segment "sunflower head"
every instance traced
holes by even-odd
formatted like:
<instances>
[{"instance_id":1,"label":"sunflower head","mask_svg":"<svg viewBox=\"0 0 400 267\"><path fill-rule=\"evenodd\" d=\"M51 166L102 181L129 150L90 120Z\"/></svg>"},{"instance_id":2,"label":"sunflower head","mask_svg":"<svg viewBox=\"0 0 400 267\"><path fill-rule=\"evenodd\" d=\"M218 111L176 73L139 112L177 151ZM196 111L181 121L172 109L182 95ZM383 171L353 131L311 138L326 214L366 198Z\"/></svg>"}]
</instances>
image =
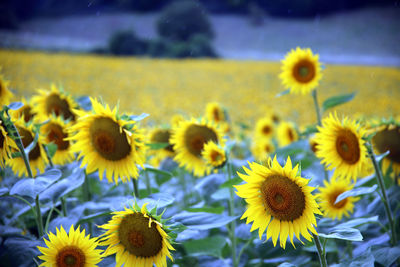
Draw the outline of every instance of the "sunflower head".
<instances>
[{"instance_id":1,"label":"sunflower head","mask_svg":"<svg viewBox=\"0 0 400 267\"><path fill-rule=\"evenodd\" d=\"M56 228L56 235L50 232L48 236L49 240L43 239L48 247L42 247L38 246L39 251L43 254L38 257L44 261L40 266L57 267L94 267L102 260L101 252L103 251L95 248L100 245L96 238L90 238L90 236L85 234L85 228L81 233L79 227L75 230L73 225L71 225L68 235L61 225L60 229Z\"/></svg>"},{"instance_id":2,"label":"sunflower head","mask_svg":"<svg viewBox=\"0 0 400 267\"><path fill-rule=\"evenodd\" d=\"M4 162L11 158L11 147L15 149L17 149L17 147L14 141L9 135L4 125L3 126L3 122L0 118L0 167L4 168Z\"/></svg>"},{"instance_id":3,"label":"sunflower head","mask_svg":"<svg viewBox=\"0 0 400 267\"><path fill-rule=\"evenodd\" d=\"M299 137L296 129L293 123L289 122L284 122L283 120L278 126L277 133L277 137L279 146L286 146L298 140Z\"/></svg>"},{"instance_id":4,"label":"sunflower head","mask_svg":"<svg viewBox=\"0 0 400 267\"><path fill-rule=\"evenodd\" d=\"M309 146L311 151L315 153L316 153L317 149L317 145L316 138L317 137L313 136L309 138Z\"/></svg>"},{"instance_id":5,"label":"sunflower head","mask_svg":"<svg viewBox=\"0 0 400 267\"><path fill-rule=\"evenodd\" d=\"M61 116L66 120L75 121L77 117L73 110L79 107L78 106L71 96L67 94L52 84L50 91L40 90L38 91L39 95L32 97L33 108L33 112L37 114L39 121L45 121L50 115Z\"/></svg>"},{"instance_id":6,"label":"sunflower head","mask_svg":"<svg viewBox=\"0 0 400 267\"><path fill-rule=\"evenodd\" d=\"M149 212L146 208L146 203L140 208L135 201L135 205L122 211L114 212L114 215L108 223L99 227L107 231L101 237L101 245L107 246L104 256L116 254L116 266L120 266L124 264L127 266L135 266L152 267L154 263L158 267L167 266L166 256L173 260L170 251L174 249L171 244L171 238L167 233L169 228L163 222L161 215L157 216L154 209Z\"/></svg>"},{"instance_id":7,"label":"sunflower head","mask_svg":"<svg viewBox=\"0 0 400 267\"><path fill-rule=\"evenodd\" d=\"M171 129L166 129L156 128L151 131L149 135L149 142L152 143L164 143L169 145L167 146L160 150L167 156L172 156L174 155L174 151L173 146L170 142L171 133Z\"/></svg>"},{"instance_id":8,"label":"sunflower head","mask_svg":"<svg viewBox=\"0 0 400 267\"><path fill-rule=\"evenodd\" d=\"M244 168L246 174L238 173L238 175L247 183L235 186L237 190L236 194L245 200L248 206L241 219L247 218L246 224L253 222L250 232L259 229L259 235L260 239L267 228L267 241L271 236L274 246L275 246L280 235L280 247L285 248L288 235L293 246L294 246L293 240L294 234L301 241L301 235L308 240L311 241L312 236L309 232L315 233L316 220L314 214L321 214L314 197L311 193L315 188L308 186L309 180L301 177L298 171L298 164L293 168L289 156L284 167L280 165L275 157L272 161L270 157L266 166L255 163L250 163L250 169Z\"/></svg>"},{"instance_id":9,"label":"sunflower head","mask_svg":"<svg viewBox=\"0 0 400 267\"><path fill-rule=\"evenodd\" d=\"M37 143L29 153L28 157L33 176L36 176L37 172L43 173L48 162L47 156L43 148L44 140L43 136L38 132L35 129L34 125L31 123L25 123L22 117L14 122L14 124L18 131L24 148L27 148L35 139L36 135L38 135ZM15 173L19 176L28 175L23 158L21 157L17 157L13 158L10 158L7 162L11 167L14 173ZM14 147L11 152L17 152L18 150Z\"/></svg>"},{"instance_id":10,"label":"sunflower head","mask_svg":"<svg viewBox=\"0 0 400 267\"><path fill-rule=\"evenodd\" d=\"M332 178L330 182L324 181L324 187L320 187L319 190L320 192L316 195L319 201L320 205L325 217L341 220L343 216L349 216L349 214L353 212L354 207L354 203L360 199L357 197L348 197L336 203L336 200L339 195L354 188L354 184L351 184L348 179L342 179Z\"/></svg>"},{"instance_id":11,"label":"sunflower head","mask_svg":"<svg viewBox=\"0 0 400 267\"><path fill-rule=\"evenodd\" d=\"M3 105L9 105L13 96L13 95L9 89L8 88L9 81L5 80L3 76L3 75L0 74L0 109L2 109ZM0 66L0 70L1 72L1 68Z\"/></svg>"},{"instance_id":12,"label":"sunflower head","mask_svg":"<svg viewBox=\"0 0 400 267\"><path fill-rule=\"evenodd\" d=\"M57 149L52 159L54 163L62 165L70 162L74 159L74 155L70 148L71 148L71 141L67 140L68 136L68 129L72 126L72 122L66 122L60 117L51 116L49 121L41 127L41 132L44 137L45 144L53 143L53 144L57 145Z\"/></svg>"},{"instance_id":13,"label":"sunflower head","mask_svg":"<svg viewBox=\"0 0 400 267\"><path fill-rule=\"evenodd\" d=\"M185 119L181 114L176 114L172 116L171 119L171 126L173 127L177 127L181 121L182 122L186 120Z\"/></svg>"},{"instance_id":14,"label":"sunflower head","mask_svg":"<svg viewBox=\"0 0 400 267\"><path fill-rule=\"evenodd\" d=\"M83 158L81 167L85 166L88 173L98 170L100 181L103 177L104 171L106 171L106 176L108 181L118 183L119 178L124 182L129 181L132 177L136 179L139 176L137 164L144 166L144 136L141 130L139 130L135 121L122 119L117 113L117 108L111 110L108 105L104 106L95 99L91 99L93 110L88 113L81 111L76 111L79 117L75 125L69 128L69 139L76 142L72 144L71 151L79 153L79 158Z\"/></svg>"},{"instance_id":15,"label":"sunflower head","mask_svg":"<svg viewBox=\"0 0 400 267\"><path fill-rule=\"evenodd\" d=\"M225 164L227 159L226 156L225 150L212 141L208 141L204 146L202 153L203 158L205 159L206 163L214 168L222 168Z\"/></svg>"},{"instance_id":16,"label":"sunflower head","mask_svg":"<svg viewBox=\"0 0 400 267\"><path fill-rule=\"evenodd\" d=\"M25 122L27 123L34 119L35 113L33 113L33 109L31 104L24 98L22 98L21 101L23 104L23 106L17 110L10 110L10 114L12 118L17 119L23 117Z\"/></svg>"},{"instance_id":17,"label":"sunflower head","mask_svg":"<svg viewBox=\"0 0 400 267\"><path fill-rule=\"evenodd\" d=\"M302 49L298 47L296 49L292 49L285 57L282 61L282 71L279 77L286 88L290 88L291 93L298 94L306 94L317 87L322 76L321 65L319 61L319 56L312 53L311 49Z\"/></svg>"},{"instance_id":18,"label":"sunflower head","mask_svg":"<svg viewBox=\"0 0 400 267\"><path fill-rule=\"evenodd\" d=\"M260 139L255 139L252 148L252 153L254 157L257 161L262 162L266 161L269 157L275 150L275 147L271 140L263 138L258 138Z\"/></svg>"},{"instance_id":19,"label":"sunflower head","mask_svg":"<svg viewBox=\"0 0 400 267\"><path fill-rule=\"evenodd\" d=\"M322 121L322 127L318 127L318 133L316 134L317 150L316 155L323 160L321 162L325 164L329 170L335 169L334 176L341 176L345 178L351 178L355 180L361 172L361 168L366 164L367 158L366 148L364 144L365 142L362 138L366 131L357 123L346 118L341 121L338 118L336 113L332 114Z\"/></svg>"},{"instance_id":20,"label":"sunflower head","mask_svg":"<svg viewBox=\"0 0 400 267\"><path fill-rule=\"evenodd\" d=\"M210 173L212 169L206 162L202 156L205 144L211 141L223 147L224 143L222 131L212 122L204 119L199 120L193 119L189 121L181 122L178 127L174 128L172 133L171 142L174 146L174 150L176 151L176 156L173 158L178 162L180 166L184 166L189 171L193 171L194 175L199 176Z\"/></svg>"},{"instance_id":21,"label":"sunflower head","mask_svg":"<svg viewBox=\"0 0 400 267\"><path fill-rule=\"evenodd\" d=\"M226 121L226 113L222 106L219 103L215 102L211 102L207 104L206 108L206 112L205 117L209 120L213 121L217 123L221 122Z\"/></svg>"},{"instance_id":22,"label":"sunflower head","mask_svg":"<svg viewBox=\"0 0 400 267\"><path fill-rule=\"evenodd\" d=\"M268 118L262 118L257 121L256 126L255 134L256 138L264 138L271 139L274 135L275 128L272 119L267 117Z\"/></svg>"}]
</instances>

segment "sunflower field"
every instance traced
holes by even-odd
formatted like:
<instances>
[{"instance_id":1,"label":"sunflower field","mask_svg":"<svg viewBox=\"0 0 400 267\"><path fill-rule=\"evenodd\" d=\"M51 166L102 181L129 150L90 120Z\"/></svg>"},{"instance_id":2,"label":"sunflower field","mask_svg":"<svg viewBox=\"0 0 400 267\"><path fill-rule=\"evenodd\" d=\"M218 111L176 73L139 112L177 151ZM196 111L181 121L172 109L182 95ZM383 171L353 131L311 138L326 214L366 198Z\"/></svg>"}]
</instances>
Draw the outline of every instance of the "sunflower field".
<instances>
[{"instance_id":1,"label":"sunflower field","mask_svg":"<svg viewBox=\"0 0 400 267\"><path fill-rule=\"evenodd\" d=\"M0 50L2 68L0 75L0 259L1 266L47 266L68 267L111 266L202 266L206 267L297 266L398 266L400 262L399 198L400 162L400 72L397 68L380 67L323 65L314 50L297 47L288 52L281 62L242 62L222 60L164 60L104 57Z\"/></svg>"}]
</instances>

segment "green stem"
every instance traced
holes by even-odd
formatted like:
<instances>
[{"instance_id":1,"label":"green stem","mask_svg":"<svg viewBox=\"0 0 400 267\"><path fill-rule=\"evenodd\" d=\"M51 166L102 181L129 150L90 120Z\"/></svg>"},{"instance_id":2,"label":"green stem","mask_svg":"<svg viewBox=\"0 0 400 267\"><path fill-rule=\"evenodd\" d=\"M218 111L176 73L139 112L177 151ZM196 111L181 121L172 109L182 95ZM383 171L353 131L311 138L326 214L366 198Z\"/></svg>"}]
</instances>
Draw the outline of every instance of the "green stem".
<instances>
[{"instance_id":1,"label":"green stem","mask_svg":"<svg viewBox=\"0 0 400 267\"><path fill-rule=\"evenodd\" d=\"M237 267L238 265L237 257L236 252L236 238L235 234L236 222L234 219L230 224L230 235L232 247L232 262L234 267ZM235 216L234 207L234 193L233 186L230 186L229 189L230 196L229 201L229 216ZM228 174L228 179L231 180L232 178L231 171L231 167L228 158L226 165L227 170Z\"/></svg>"},{"instance_id":2,"label":"green stem","mask_svg":"<svg viewBox=\"0 0 400 267\"><path fill-rule=\"evenodd\" d=\"M54 164L53 163L47 147L48 146L44 145L42 146L44 150L49 161L49 165L52 167L54 167Z\"/></svg>"},{"instance_id":3,"label":"green stem","mask_svg":"<svg viewBox=\"0 0 400 267\"><path fill-rule=\"evenodd\" d=\"M145 169L144 171L145 175L145 179L146 187L148 195L150 195L152 193L150 179L148 172Z\"/></svg>"},{"instance_id":4,"label":"green stem","mask_svg":"<svg viewBox=\"0 0 400 267\"><path fill-rule=\"evenodd\" d=\"M136 198L140 199L139 188L137 179L133 178L132 181L133 185L134 195Z\"/></svg>"},{"instance_id":5,"label":"green stem","mask_svg":"<svg viewBox=\"0 0 400 267\"><path fill-rule=\"evenodd\" d=\"M90 192L89 177L85 170L85 178L83 186L83 193L84 201L87 202L91 200ZM90 235L91 237L93 232L92 226L92 223L90 222L88 222L88 231ZM88 215L88 210L87 212L86 208L84 214L87 215Z\"/></svg>"},{"instance_id":6,"label":"green stem","mask_svg":"<svg viewBox=\"0 0 400 267\"><path fill-rule=\"evenodd\" d=\"M47 234L48 231L48 228L52 214L55 208L55 206L53 205L49 212L48 216L47 217L45 225L44 230Z\"/></svg>"},{"instance_id":7,"label":"green stem","mask_svg":"<svg viewBox=\"0 0 400 267\"><path fill-rule=\"evenodd\" d=\"M366 143L367 150L373 164L375 170L377 183L381 191L381 199L384 205L385 211L389 221L389 225L391 233L391 237L392 245L396 246L397 242L397 238L396 234L395 223L390 207L389 202L384 183L382 174L379 166L377 161L376 160L372 145L370 143Z\"/></svg>"},{"instance_id":8,"label":"green stem","mask_svg":"<svg viewBox=\"0 0 400 267\"><path fill-rule=\"evenodd\" d=\"M64 217L67 217L67 208L66 204L65 197L62 197L60 198L61 202L62 212Z\"/></svg>"},{"instance_id":9,"label":"green stem","mask_svg":"<svg viewBox=\"0 0 400 267\"><path fill-rule=\"evenodd\" d=\"M37 225L39 237L40 238L44 235L43 224L42 216L40 206L39 199L39 195L37 195L35 200L36 208L36 215Z\"/></svg>"},{"instance_id":10,"label":"green stem","mask_svg":"<svg viewBox=\"0 0 400 267\"><path fill-rule=\"evenodd\" d=\"M312 234L314 239L314 242L316 246L320 262L321 267L327 267L326 255L325 254L323 250L318 236L314 234Z\"/></svg>"},{"instance_id":11,"label":"green stem","mask_svg":"<svg viewBox=\"0 0 400 267\"><path fill-rule=\"evenodd\" d=\"M317 120L318 126L322 126L322 115L318 102L317 94L317 90L315 88L312 92L313 102L314 100L314 105L317 117ZM329 181L329 176L327 171L324 166L324 176L325 180Z\"/></svg>"}]
</instances>

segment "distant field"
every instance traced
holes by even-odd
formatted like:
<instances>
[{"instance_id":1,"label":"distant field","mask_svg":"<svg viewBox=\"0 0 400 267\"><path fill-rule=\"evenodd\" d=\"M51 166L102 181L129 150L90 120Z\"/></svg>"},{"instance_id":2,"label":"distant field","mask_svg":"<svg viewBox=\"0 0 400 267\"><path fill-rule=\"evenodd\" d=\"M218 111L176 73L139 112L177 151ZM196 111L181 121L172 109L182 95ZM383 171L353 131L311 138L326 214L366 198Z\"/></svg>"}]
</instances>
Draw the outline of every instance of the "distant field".
<instances>
[{"instance_id":1,"label":"distant field","mask_svg":"<svg viewBox=\"0 0 400 267\"><path fill-rule=\"evenodd\" d=\"M215 60L163 60L128 58L100 57L86 55L54 54L0 50L0 61L5 77L11 81L10 86L18 96L30 97L39 88L49 88L52 82L62 86L74 96L89 95L95 97L101 97L110 104L115 105L119 100L121 111L137 113L147 112L151 115L148 120L159 123L168 122L172 115L178 113L198 116L202 114L207 102L217 101L226 106L233 121L246 121L250 123L267 112L272 110L285 118L294 120L301 124L314 122L316 120L311 96L294 96L288 95L276 98L276 94L284 90L278 77L280 70L280 62L262 62ZM356 113L384 116L400 114L400 70L396 68L334 65L326 65L322 82L318 90L320 102L328 97L344 93L357 92L355 100L340 107L337 112L351 115Z\"/></svg>"}]
</instances>

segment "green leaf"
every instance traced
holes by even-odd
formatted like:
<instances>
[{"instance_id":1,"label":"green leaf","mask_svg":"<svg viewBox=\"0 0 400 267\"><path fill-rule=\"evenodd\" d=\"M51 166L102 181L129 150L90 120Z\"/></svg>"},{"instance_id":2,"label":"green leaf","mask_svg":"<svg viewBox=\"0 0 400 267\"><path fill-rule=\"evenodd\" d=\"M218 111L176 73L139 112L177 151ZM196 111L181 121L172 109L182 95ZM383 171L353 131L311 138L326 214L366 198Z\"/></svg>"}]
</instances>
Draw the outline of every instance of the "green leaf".
<instances>
[{"instance_id":1,"label":"green leaf","mask_svg":"<svg viewBox=\"0 0 400 267\"><path fill-rule=\"evenodd\" d=\"M288 90L285 90L277 94L275 97L280 97L286 95L290 93L290 89L286 89Z\"/></svg>"},{"instance_id":2,"label":"green leaf","mask_svg":"<svg viewBox=\"0 0 400 267\"><path fill-rule=\"evenodd\" d=\"M232 179L227 181L222 184L221 184L220 188L228 188L234 186L232 185L237 185L241 183L242 181L243 183L243 179L242 179L239 177L235 177Z\"/></svg>"},{"instance_id":3,"label":"green leaf","mask_svg":"<svg viewBox=\"0 0 400 267\"><path fill-rule=\"evenodd\" d=\"M348 221L340 224L334 227L333 229L338 229L343 228L341 229L350 228L354 228L364 224L370 223L374 223L379 221L378 218L378 216L372 216L374 217L363 218L359 218Z\"/></svg>"},{"instance_id":4,"label":"green leaf","mask_svg":"<svg viewBox=\"0 0 400 267\"><path fill-rule=\"evenodd\" d=\"M222 236L213 236L202 239L196 240L191 240L183 243L183 245L187 253L188 254L195 257L202 256L212 256L220 258L222 258L221 252L226 243L226 238Z\"/></svg>"},{"instance_id":5,"label":"green leaf","mask_svg":"<svg viewBox=\"0 0 400 267\"><path fill-rule=\"evenodd\" d=\"M48 143L50 144L46 144L46 145L50 158L52 158L55 154L58 148L58 146L57 145L53 143Z\"/></svg>"},{"instance_id":6,"label":"green leaf","mask_svg":"<svg viewBox=\"0 0 400 267\"><path fill-rule=\"evenodd\" d=\"M152 150L157 150L165 148L169 146L171 144L167 143L163 143L159 142L161 143L147 143L146 146L150 148Z\"/></svg>"},{"instance_id":7,"label":"green leaf","mask_svg":"<svg viewBox=\"0 0 400 267\"><path fill-rule=\"evenodd\" d=\"M346 259L342 261L340 261L339 267L357 267L374 266L374 262L375 260L370 248L369 247L366 251L357 257L355 258Z\"/></svg>"},{"instance_id":8,"label":"green leaf","mask_svg":"<svg viewBox=\"0 0 400 267\"><path fill-rule=\"evenodd\" d=\"M335 229L331 232L328 234L319 233L319 236L325 238L334 239L338 239L352 241L361 241L364 239L363 238L359 230L358 229L350 228L342 228L338 229Z\"/></svg>"},{"instance_id":9,"label":"green leaf","mask_svg":"<svg viewBox=\"0 0 400 267\"><path fill-rule=\"evenodd\" d=\"M336 199L336 200L334 204L336 204L341 201L348 197L353 197L361 195L368 194L373 192L377 189L377 185L376 184L371 187L361 187L355 188L351 190L345 192L339 195Z\"/></svg>"},{"instance_id":10,"label":"green leaf","mask_svg":"<svg viewBox=\"0 0 400 267\"><path fill-rule=\"evenodd\" d=\"M376 261L384 266L391 266L399 257L400 259L400 247L396 246L398 247L386 247L378 249L372 252L374 257Z\"/></svg>"},{"instance_id":11,"label":"green leaf","mask_svg":"<svg viewBox=\"0 0 400 267\"><path fill-rule=\"evenodd\" d=\"M222 214L224 210L224 208L223 206L220 206L216 207L210 207L194 208L187 208L186 210L190 212L205 212L209 213Z\"/></svg>"},{"instance_id":12,"label":"green leaf","mask_svg":"<svg viewBox=\"0 0 400 267\"><path fill-rule=\"evenodd\" d=\"M229 188L228 188L224 187L226 188L221 188L214 192L211 196L212 199L216 200L220 200L229 199L230 197L230 195Z\"/></svg>"},{"instance_id":13,"label":"green leaf","mask_svg":"<svg viewBox=\"0 0 400 267\"><path fill-rule=\"evenodd\" d=\"M158 169L146 164L143 166L145 167L144 171L147 171L152 172L156 174L158 174L169 177L173 177L173 174L170 172Z\"/></svg>"},{"instance_id":14,"label":"green leaf","mask_svg":"<svg viewBox=\"0 0 400 267\"><path fill-rule=\"evenodd\" d=\"M356 93L350 93L352 94L348 94L336 96L331 97L325 100L322 105L322 110L323 112L329 109L342 104L346 103L350 101L354 98L355 94Z\"/></svg>"},{"instance_id":15,"label":"green leaf","mask_svg":"<svg viewBox=\"0 0 400 267\"><path fill-rule=\"evenodd\" d=\"M4 188L0 188L0 196L6 195L9 191L8 188L2 187Z\"/></svg>"},{"instance_id":16,"label":"green leaf","mask_svg":"<svg viewBox=\"0 0 400 267\"><path fill-rule=\"evenodd\" d=\"M318 124L312 124L314 125L310 125L306 126L306 127L305 131L300 134L303 136L308 136L314 133L317 133L318 132L317 125Z\"/></svg>"},{"instance_id":17,"label":"green leaf","mask_svg":"<svg viewBox=\"0 0 400 267\"><path fill-rule=\"evenodd\" d=\"M221 214L210 213L204 212L194 212L182 211L174 216L173 219L177 222L179 222L186 226L192 230L206 230L225 226L229 223L236 219L238 217L233 217Z\"/></svg>"},{"instance_id":18,"label":"green leaf","mask_svg":"<svg viewBox=\"0 0 400 267\"><path fill-rule=\"evenodd\" d=\"M28 154L29 156L29 154L37 144L38 143L39 135L37 131L35 134L34 140L24 149L27 156Z\"/></svg>"}]
</instances>

